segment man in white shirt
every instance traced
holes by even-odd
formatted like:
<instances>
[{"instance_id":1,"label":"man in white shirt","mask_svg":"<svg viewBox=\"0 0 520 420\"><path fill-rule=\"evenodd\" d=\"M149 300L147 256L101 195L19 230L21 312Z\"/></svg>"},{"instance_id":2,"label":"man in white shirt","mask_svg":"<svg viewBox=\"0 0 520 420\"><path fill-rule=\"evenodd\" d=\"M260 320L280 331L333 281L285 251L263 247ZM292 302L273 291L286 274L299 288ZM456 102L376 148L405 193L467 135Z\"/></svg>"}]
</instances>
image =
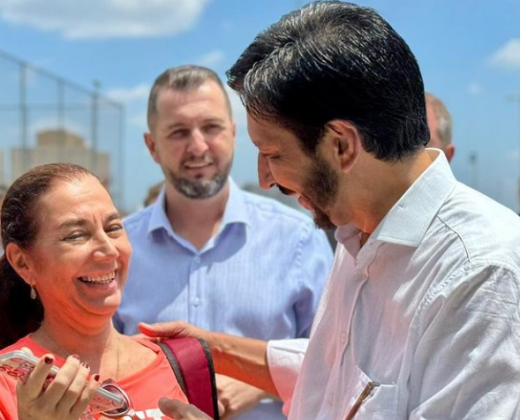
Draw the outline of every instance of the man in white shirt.
<instances>
[{"instance_id":1,"label":"man in white shirt","mask_svg":"<svg viewBox=\"0 0 520 420\"><path fill-rule=\"evenodd\" d=\"M520 375L520 222L513 212L455 180L444 153L423 147L429 139L422 77L413 54L399 35L373 10L342 2L317 2L288 15L259 35L228 73L230 86L240 94L248 110L248 125L251 138L259 150L259 182L264 189L277 185L314 214L316 223L323 227L339 226L336 236L339 242L331 275L319 308L294 392L289 384L303 352L293 341L268 343L199 330L184 324L140 328L152 336L197 335L208 341L218 371L282 396L290 420L429 419L519 419ZM206 418L193 408L174 401L161 401L161 409L178 420Z\"/></svg>"}]
</instances>

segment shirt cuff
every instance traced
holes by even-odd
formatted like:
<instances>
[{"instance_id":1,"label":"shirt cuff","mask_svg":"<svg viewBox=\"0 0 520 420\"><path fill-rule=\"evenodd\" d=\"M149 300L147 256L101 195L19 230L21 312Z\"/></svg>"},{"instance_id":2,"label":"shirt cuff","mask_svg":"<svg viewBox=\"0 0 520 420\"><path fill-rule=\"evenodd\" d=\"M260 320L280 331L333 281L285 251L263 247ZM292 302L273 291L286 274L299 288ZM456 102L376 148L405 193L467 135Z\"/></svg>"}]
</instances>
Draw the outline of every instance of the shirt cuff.
<instances>
[{"instance_id":1,"label":"shirt cuff","mask_svg":"<svg viewBox=\"0 0 520 420\"><path fill-rule=\"evenodd\" d=\"M308 346L308 338L296 339L272 340L267 343L267 358L269 370L271 377L280 397L283 402L283 411L285 415L288 415L292 399L298 376L302 366L304 356Z\"/></svg>"}]
</instances>

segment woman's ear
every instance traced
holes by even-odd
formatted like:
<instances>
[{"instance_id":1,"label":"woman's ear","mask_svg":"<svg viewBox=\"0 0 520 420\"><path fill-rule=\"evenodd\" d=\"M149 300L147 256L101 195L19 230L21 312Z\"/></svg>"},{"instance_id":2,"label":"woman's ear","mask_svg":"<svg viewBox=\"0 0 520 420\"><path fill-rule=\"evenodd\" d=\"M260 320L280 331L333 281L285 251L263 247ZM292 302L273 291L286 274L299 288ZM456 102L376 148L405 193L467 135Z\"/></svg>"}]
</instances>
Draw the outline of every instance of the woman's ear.
<instances>
[{"instance_id":1,"label":"woman's ear","mask_svg":"<svg viewBox=\"0 0 520 420\"><path fill-rule=\"evenodd\" d=\"M5 255L8 261L11 266L16 272L29 286L33 287L36 282L32 278L32 271L28 262L26 252L21 247L16 244L11 242L7 246L5 251Z\"/></svg>"}]
</instances>

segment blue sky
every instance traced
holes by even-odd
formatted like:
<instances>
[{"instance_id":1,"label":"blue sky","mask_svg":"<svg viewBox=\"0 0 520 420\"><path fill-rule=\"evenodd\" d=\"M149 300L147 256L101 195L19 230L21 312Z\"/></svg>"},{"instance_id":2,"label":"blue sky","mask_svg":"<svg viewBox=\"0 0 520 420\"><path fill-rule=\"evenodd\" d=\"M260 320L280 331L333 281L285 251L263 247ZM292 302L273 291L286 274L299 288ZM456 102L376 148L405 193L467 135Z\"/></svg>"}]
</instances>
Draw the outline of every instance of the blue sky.
<instances>
[{"instance_id":1,"label":"blue sky","mask_svg":"<svg viewBox=\"0 0 520 420\"><path fill-rule=\"evenodd\" d=\"M148 186L161 179L161 173L145 149L141 134L146 130L145 115L148 90L155 77L167 67L190 63L203 64L215 69L222 77L257 33L306 1L284 0L94 0L79 2L67 0L0 0L0 49L89 88L94 80L100 81L102 93L124 103L126 109L125 144L124 149L125 175L124 208L129 211L137 208L144 197ZM421 66L426 89L444 100L454 118L454 139L457 149L453 164L454 173L462 181L514 209L518 210L518 183L520 172L520 102L507 101L509 95L520 95L520 2L513 0L364 0L357 3L375 8L409 43ZM244 109L234 97L234 112L239 126L233 176L238 183L256 182L256 153L247 136ZM471 164L471 155L476 155L476 164Z\"/></svg>"}]
</instances>

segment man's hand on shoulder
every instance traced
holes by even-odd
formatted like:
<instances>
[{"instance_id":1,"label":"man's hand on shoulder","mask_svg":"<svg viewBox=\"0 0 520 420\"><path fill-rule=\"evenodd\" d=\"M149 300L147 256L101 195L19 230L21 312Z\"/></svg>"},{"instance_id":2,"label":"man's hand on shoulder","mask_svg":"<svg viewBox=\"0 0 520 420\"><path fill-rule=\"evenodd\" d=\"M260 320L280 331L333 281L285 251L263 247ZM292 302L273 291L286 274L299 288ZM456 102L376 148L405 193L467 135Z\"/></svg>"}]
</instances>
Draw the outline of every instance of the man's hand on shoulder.
<instances>
[{"instance_id":1,"label":"man's hand on shoulder","mask_svg":"<svg viewBox=\"0 0 520 420\"><path fill-rule=\"evenodd\" d=\"M200 338L208 342L209 332L182 321L172 321L170 322L159 323L151 324L141 323L137 326L145 338L162 339L188 337L193 337Z\"/></svg>"}]
</instances>

